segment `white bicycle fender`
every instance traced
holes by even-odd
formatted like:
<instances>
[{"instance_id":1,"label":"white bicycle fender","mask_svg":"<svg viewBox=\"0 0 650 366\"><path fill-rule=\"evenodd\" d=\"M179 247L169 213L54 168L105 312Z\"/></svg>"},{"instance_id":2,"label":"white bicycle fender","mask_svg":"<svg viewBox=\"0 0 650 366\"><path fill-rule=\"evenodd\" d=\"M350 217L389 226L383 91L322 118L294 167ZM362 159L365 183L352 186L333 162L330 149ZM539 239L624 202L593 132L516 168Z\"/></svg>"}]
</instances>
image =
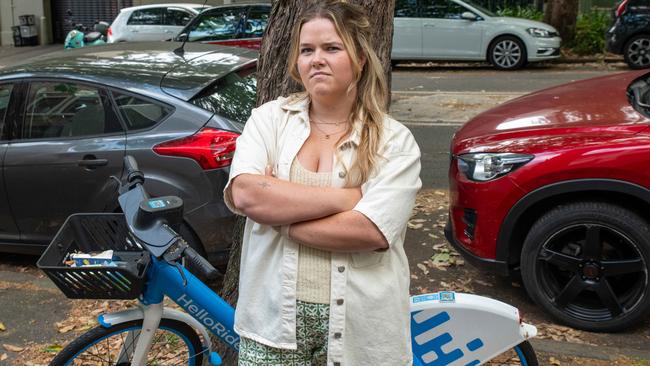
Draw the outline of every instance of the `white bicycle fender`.
<instances>
[{"instance_id":1,"label":"white bicycle fender","mask_svg":"<svg viewBox=\"0 0 650 366\"><path fill-rule=\"evenodd\" d=\"M187 324L196 330L199 331L202 336L202 344L205 349L207 349L206 355L210 355L211 351L211 343L208 331L206 329L203 325L186 313L174 309L164 308L162 318L171 319L179 321ZM110 326L144 318L144 313L142 308L134 308L113 313L103 314L98 317L98 323L104 327L110 327Z\"/></svg>"},{"instance_id":2,"label":"white bicycle fender","mask_svg":"<svg viewBox=\"0 0 650 366\"><path fill-rule=\"evenodd\" d=\"M448 292L412 296L410 301L412 342L414 357L423 365L480 365L537 334L537 330L534 326L521 322L518 309L500 301L471 294Z\"/></svg>"}]
</instances>

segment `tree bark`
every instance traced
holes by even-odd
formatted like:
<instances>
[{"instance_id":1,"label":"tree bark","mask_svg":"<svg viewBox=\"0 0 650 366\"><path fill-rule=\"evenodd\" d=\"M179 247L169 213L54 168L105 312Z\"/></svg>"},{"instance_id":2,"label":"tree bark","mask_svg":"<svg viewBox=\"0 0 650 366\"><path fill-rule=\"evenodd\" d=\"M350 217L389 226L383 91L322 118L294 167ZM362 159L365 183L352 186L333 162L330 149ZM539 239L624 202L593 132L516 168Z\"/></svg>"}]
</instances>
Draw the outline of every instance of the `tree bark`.
<instances>
[{"instance_id":1,"label":"tree bark","mask_svg":"<svg viewBox=\"0 0 650 366\"><path fill-rule=\"evenodd\" d=\"M547 0L544 16L544 22L556 28L560 34L563 45L569 44L574 40L579 6L579 0Z\"/></svg>"},{"instance_id":2,"label":"tree bark","mask_svg":"<svg viewBox=\"0 0 650 366\"><path fill-rule=\"evenodd\" d=\"M303 10L312 2L317 0L274 0L267 27L262 42L257 71L257 104L259 105L283 96L302 90L301 86L291 79L287 71L287 62L292 28ZM377 1L373 0L349 0L349 2L363 6L368 14L374 33L373 46L382 63L390 89L390 73L391 69L390 56L392 45L393 28L394 0ZM234 306L238 296L238 286L241 250L241 242L245 219L239 216L234 231L231 254L220 295L227 301ZM237 355L223 346L220 342L215 342L215 348L224 358L224 365L237 365Z\"/></svg>"}]
</instances>

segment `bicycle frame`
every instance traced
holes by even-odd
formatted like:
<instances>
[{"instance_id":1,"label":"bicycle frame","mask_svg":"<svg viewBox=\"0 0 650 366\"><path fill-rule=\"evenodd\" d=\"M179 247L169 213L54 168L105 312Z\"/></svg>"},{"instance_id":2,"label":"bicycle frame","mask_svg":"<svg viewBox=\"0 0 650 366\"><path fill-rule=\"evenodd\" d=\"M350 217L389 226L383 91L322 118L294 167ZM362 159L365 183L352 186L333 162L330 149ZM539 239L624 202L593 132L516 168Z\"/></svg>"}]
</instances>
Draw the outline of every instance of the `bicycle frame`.
<instances>
[{"instance_id":1,"label":"bicycle frame","mask_svg":"<svg viewBox=\"0 0 650 366\"><path fill-rule=\"evenodd\" d=\"M411 296L411 325L414 366L434 365L439 366L454 364L478 365L536 335L535 327L522 322L517 309L500 301L475 295L449 292ZM184 268L183 272L187 281L186 286L177 268L153 257L148 269L146 286L141 301L144 309L133 309L99 316L99 323L106 327L137 319L143 319L143 329L139 334L138 341L133 353L132 366L144 365L145 357L149 350L153 335L163 317L185 322L201 333L204 339L204 351L213 365L220 365L221 358L211 351L208 331L214 334L235 351L239 351L239 337L234 330L234 309L200 280ZM162 304L165 295L184 309L185 313L170 309L164 309Z\"/></svg>"},{"instance_id":2,"label":"bicycle frame","mask_svg":"<svg viewBox=\"0 0 650 366\"><path fill-rule=\"evenodd\" d=\"M102 326L106 327L136 319L144 318L143 327L133 354L132 366L144 365L154 334L162 318L170 318L179 320L187 323L203 335L206 355L210 355L211 362L214 366L220 364L220 358L215 354L211 354L210 343L206 330L220 338L223 342L236 351L239 351L239 337L234 330L234 308L225 301L206 285L183 267L182 270L187 282L185 285L178 268L152 256L152 261L147 271L147 280L144 292L140 300L144 307L140 309L132 309L110 314L104 314L99 317L99 322ZM169 309L163 309L162 303L165 295L184 309L186 313Z\"/></svg>"}]
</instances>

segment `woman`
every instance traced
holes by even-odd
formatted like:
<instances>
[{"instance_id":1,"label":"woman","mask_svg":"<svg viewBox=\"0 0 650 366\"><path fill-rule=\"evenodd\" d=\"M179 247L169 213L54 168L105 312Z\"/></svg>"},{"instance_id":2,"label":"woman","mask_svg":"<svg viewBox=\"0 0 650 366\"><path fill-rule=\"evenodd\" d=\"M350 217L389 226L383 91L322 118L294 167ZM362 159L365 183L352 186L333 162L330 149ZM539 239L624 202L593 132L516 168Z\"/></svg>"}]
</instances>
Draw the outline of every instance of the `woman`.
<instances>
[{"instance_id":1,"label":"woman","mask_svg":"<svg viewBox=\"0 0 650 366\"><path fill-rule=\"evenodd\" d=\"M379 60L371 47L369 22L361 8L341 1L328 0L318 3L306 10L293 31L289 61L290 75L303 85L306 92L269 102L254 110L237 144L228 184L224 192L226 202L233 211L248 217L244 232L238 302L234 327L241 337L239 365L343 365L348 366L411 365L409 321L409 269L403 246L406 227L420 183L420 151L410 131L386 115L385 108L388 92Z\"/></svg>"}]
</instances>

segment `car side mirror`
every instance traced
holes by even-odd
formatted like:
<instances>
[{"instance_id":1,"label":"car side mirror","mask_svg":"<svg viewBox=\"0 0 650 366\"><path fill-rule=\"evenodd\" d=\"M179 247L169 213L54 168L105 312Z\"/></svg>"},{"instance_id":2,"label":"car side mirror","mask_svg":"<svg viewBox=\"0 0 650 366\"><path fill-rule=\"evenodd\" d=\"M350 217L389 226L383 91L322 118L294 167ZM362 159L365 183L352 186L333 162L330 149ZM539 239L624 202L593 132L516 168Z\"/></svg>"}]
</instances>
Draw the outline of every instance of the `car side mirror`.
<instances>
[{"instance_id":1,"label":"car side mirror","mask_svg":"<svg viewBox=\"0 0 650 366\"><path fill-rule=\"evenodd\" d=\"M186 41L188 37L187 33L181 33L176 37L176 41L180 42L184 42Z\"/></svg>"},{"instance_id":2,"label":"car side mirror","mask_svg":"<svg viewBox=\"0 0 650 366\"><path fill-rule=\"evenodd\" d=\"M461 14L461 19L472 21L476 21L478 18L478 16L472 12L466 11Z\"/></svg>"}]
</instances>

